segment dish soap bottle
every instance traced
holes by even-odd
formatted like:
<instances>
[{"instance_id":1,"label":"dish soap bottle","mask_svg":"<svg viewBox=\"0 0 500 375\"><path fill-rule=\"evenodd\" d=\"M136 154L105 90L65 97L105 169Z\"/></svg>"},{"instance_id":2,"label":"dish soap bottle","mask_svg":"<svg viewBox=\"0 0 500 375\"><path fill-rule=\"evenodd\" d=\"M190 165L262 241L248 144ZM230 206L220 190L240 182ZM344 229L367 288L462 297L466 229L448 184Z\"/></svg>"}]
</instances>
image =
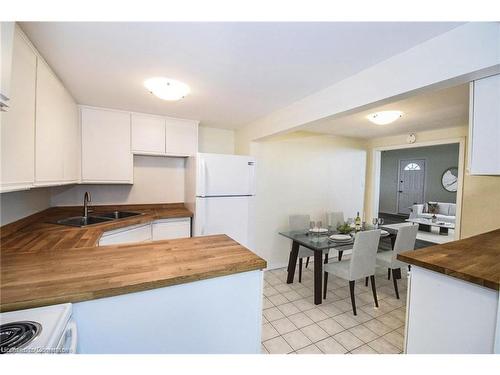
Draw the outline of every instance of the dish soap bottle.
<instances>
[{"instance_id":1,"label":"dish soap bottle","mask_svg":"<svg viewBox=\"0 0 500 375\"><path fill-rule=\"evenodd\" d=\"M362 228L362 221L359 215L359 212L357 212L357 215L355 219L355 229L356 231L360 231Z\"/></svg>"}]
</instances>

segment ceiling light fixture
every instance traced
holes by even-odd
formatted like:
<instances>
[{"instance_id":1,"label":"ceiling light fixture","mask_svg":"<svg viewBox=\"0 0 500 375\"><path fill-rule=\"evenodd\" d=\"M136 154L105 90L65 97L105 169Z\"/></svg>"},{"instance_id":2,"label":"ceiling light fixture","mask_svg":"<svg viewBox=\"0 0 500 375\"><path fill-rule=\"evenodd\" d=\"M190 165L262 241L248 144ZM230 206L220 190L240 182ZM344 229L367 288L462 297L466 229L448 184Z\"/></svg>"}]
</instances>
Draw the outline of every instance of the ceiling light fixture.
<instances>
[{"instance_id":1,"label":"ceiling light fixture","mask_svg":"<svg viewBox=\"0 0 500 375\"><path fill-rule=\"evenodd\" d=\"M397 120L402 117L403 113L402 111L380 111L382 112L378 112L370 114L367 117L368 120L378 125L384 125L389 124Z\"/></svg>"},{"instance_id":2,"label":"ceiling light fixture","mask_svg":"<svg viewBox=\"0 0 500 375\"><path fill-rule=\"evenodd\" d=\"M161 77L156 77L145 80L144 85L148 91L160 98L164 100L175 101L183 98L190 93L190 89L188 85L182 82L174 80L169 78Z\"/></svg>"}]
</instances>

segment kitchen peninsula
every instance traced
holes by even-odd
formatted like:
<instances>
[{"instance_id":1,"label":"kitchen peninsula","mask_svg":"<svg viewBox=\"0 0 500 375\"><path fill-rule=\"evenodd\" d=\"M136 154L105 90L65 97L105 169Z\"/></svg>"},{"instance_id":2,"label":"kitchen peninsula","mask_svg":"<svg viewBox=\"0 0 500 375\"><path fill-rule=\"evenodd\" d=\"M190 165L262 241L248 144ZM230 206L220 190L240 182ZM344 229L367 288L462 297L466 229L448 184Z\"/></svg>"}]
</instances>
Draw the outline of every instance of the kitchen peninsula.
<instances>
[{"instance_id":1,"label":"kitchen peninsula","mask_svg":"<svg viewBox=\"0 0 500 375\"><path fill-rule=\"evenodd\" d=\"M147 223L155 220L190 216L190 212L180 205L135 206L126 208L143 214L134 217L78 228L53 224L54 219L72 212L71 208L54 208L2 227L1 276L1 312L71 302L73 306L73 315L79 330L78 353L260 353L262 269L266 267L266 262L227 236L222 235L99 246L99 240L103 233L121 227Z\"/></svg>"},{"instance_id":2,"label":"kitchen peninsula","mask_svg":"<svg viewBox=\"0 0 500 375\"><path fill-rule=\"evenodd\" d=\"M489 353L500 353L500 319L499 300L500 278L500 229L465 239L414 251L406 252L398 255L398 259L412 265L408 293L408 307L406 325L406 350L407 354L428 353L466 353L470 354Z\"/></svg>"}]
</instances>

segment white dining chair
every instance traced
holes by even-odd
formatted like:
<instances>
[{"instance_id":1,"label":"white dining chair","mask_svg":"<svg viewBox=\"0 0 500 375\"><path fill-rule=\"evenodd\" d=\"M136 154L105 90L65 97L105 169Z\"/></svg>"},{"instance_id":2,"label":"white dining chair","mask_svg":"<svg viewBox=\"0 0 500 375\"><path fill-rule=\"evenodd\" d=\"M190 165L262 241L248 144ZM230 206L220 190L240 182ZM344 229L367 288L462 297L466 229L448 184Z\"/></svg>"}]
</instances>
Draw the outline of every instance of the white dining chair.
<instances>
[{"instance_id":1,"label":"white dining chair","mask_svg":"<svg viewBox=\"0 0 500 375\"><path fill-rule=\"evenodd\" d=\"M364 231L356 233L350 259L338 262L325 264L324 269L324 293L323 298L326 300L328 280L328 274L331 273L336 276L349 281L350 292L353 314L357 316L354 291L355 285L355 280L362 279L366 277L370 278L375 306L378 306L375 282L376 256L381 232L379 228L375 230Z\"/></svg>"},{"instance_id":2,"label":"white dining chair","mask_svg":"<svg viewBox=\"0 0 500 375\"><path fill-rule=\"evenodd\" d=\"M289 231L308 231L310 223L310 215L289 215ZM306 269L309 263L309 257L314 256L314 252L306 247L300 246L298 255L299 263L299 282L301 282L302 276L303 258L307 258L306 263ZM325 263L329 262L328 261L328 257L329 249L322 250L325 255Z\"/></svg>"},{"instance_id":3,"label":"white dining chair","mask_svg":"<svg viewBox=\"0 0 500 375\"><path fill-rule=\"evenodd\" d=\"M330 226L335 230L336 230L338 226L342 225L345 223L344 216L343 212L327 212L326 216L327 218L326 222L328 226ZM338 260L341 261L343 254L343 250L338 250L334 248L332 248L332 249L337 251L338 256ZM306 266L307 268L307 264L306 262Z\"/></svg>"},{"instance_id":4,"label":"white dining chair","mask_svg":"<svg viewBox=\"0 0 500 375\"><path fill-rule=\"evenodd\" d=\"M418 225L409 225L407 226L403 226L398 229L394 246L392 251L383 251L378 253L376 259L377 265L388 268L392 274L393 283L397 300L400 299L397 282L397 278L401 278L401 267L406 267L407 264L397 259L397 255L402 252L407 251L414 250L418 229Z\"/></svg>"}]
</instances>

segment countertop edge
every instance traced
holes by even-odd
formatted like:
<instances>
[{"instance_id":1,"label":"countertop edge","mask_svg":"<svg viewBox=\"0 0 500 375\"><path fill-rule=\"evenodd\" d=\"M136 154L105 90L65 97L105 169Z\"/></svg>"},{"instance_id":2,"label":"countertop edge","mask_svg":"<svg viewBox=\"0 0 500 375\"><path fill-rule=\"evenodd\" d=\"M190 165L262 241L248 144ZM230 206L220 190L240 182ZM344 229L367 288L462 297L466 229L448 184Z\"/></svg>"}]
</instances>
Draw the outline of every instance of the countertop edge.
<instances>
[{"instance_id":1,"label":"countertop edge","mask_svg":"<svg viewBox=\"0 0 500 375\"><path fill-rule=\"evenodd\" d=\"M409 251L398 254L397 259L404 262L415 266L420 267L451 277L472 283L481 286L498 291L500 291L500 283L475 276L462 272L450 269L431 263L419 260L411 256L413 251Z\"/></svg>"},{"instance_id":2,"label":"countertop edge","mask_svg":"<svg viewBox=\"0 0 500 375\"><path fill-rule=\"evenodd\" d=\"M5 312L24 309L40 307L63 303L77 303L92 300L112 297L151 290L166 287L185 284L209 279L265 269L268 263L263 259L259 257L253 262L245 262L240 265L235 265L237 269L222 269L215 272L211 271L189 275L151 281L119 287L99 290L90 292L71 293L55 297L39 298L32 300L26 300L9 303L0 303L0 312Z\"/></svg>"}]
</instances>

